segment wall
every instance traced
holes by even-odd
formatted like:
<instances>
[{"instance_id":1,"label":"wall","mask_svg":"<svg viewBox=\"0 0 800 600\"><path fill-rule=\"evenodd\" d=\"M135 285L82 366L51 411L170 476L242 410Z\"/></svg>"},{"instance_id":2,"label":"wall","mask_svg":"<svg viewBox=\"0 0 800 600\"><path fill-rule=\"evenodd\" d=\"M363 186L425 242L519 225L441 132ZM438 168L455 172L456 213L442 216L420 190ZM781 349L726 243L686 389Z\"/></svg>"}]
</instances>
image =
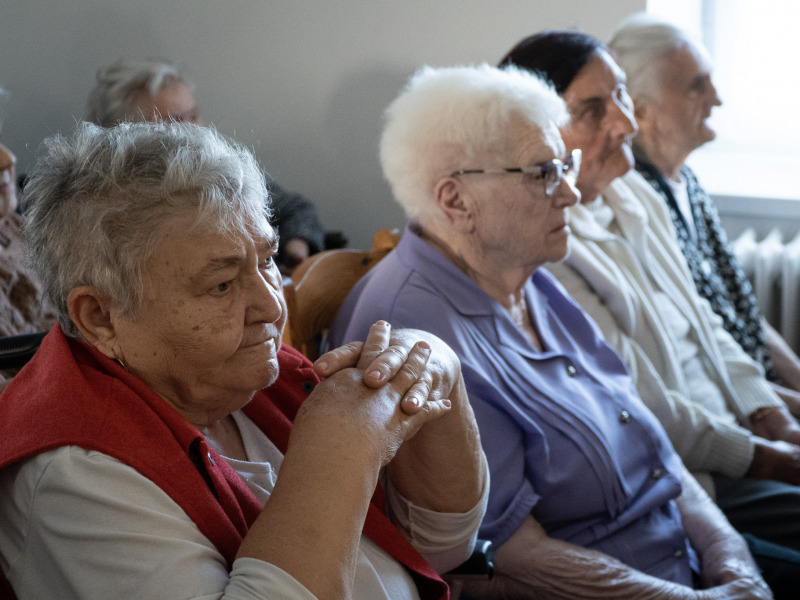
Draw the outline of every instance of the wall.
<instances>
[{"instance_id":1,"label":"wall","mask_svg":"<svg viewBox=\"0 0 800 600\"><path fill-rule=\"evenodd\" d=\"M742 196L712 194L712 196L719 210L721 220L729 239L733 241L746 230L751 229L755 232L756 239L761 240L775 229L780 231L784 242L788 242L800 234L800 201L781 198L761 198Z\"/></svg>"},{"instance_id":2,"label":"wall","mask_svg":"<svg viewBox=\"0 0 800 600\"><path fill-rule=\"evenodd\" d=\"M40 141L49 134L68 131L80 117L97 68L123 57L166 57L179 62L194 81L202 117L254 149L265 170L283 185L313 198L328 229L345 231L353 247L368 247L373 232L382 227L403 225L404 220L382 177L377 157L382 112L414 70L425 63L438 66L499 60L518 39L543 28L580 28L605 39L625 15L645 9L646 0L619 0L612 3L581 0L550 2L543 0L454 1L406 0L402 2L350 0L335 2L279 2L271 0L70 0L13 0L0 11L0 85L12 94L5 116L3 141L17 153L21 173L33 163Z\"/></svg>"}]
</instances>

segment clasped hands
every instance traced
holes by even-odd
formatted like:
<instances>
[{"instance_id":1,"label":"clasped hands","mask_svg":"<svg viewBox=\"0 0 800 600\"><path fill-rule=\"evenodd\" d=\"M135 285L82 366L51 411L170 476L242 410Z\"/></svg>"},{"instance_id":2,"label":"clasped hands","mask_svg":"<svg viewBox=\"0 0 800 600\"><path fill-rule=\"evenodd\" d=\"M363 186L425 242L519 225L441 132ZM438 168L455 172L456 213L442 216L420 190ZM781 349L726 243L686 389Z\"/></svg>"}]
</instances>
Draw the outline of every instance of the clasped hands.
<instances>
[{"instance_id":1,"label":"clasped hands","mask_svg":"<svg viewBox=\"0 0 800 600\"><path fill-rule=\"evenodd\" d=\"M306 412L310 409L330 420L328 428L338 427L338 433L358 444L377 444L383 467L391 460L403 442L409 440L426 424L447 414L452 408L451 392L460 378L460 364L454 352L436 336L417 330L392 330L388 323L380 321L371 327L366 342L353 342L326 353L315 362L314 369L322 380L306 402Z\"/></svg>"}]
</instances>

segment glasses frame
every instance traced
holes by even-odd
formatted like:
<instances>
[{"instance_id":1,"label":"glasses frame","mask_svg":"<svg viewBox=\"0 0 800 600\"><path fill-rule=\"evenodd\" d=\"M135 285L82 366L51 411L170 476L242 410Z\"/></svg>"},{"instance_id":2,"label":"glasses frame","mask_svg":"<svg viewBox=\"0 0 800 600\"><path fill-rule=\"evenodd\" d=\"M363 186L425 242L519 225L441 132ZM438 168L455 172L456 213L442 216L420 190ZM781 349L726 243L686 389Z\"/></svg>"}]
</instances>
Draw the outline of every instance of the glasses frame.
<instances>
[{"instance_id":1,"label":"glasses frame","mask_svg":"<svg viewBox=\"0 0 800 600\"><path fill-rule=\"evenodd\" d=\"M517 173L541 176L545 184L545 196L550 198L566 176L574 176L573 183L577 180L580 168L582 153L580 149L573 149L565 159L554 159L528 167L523 167L488 169L464 169L455 171L448 176L453 177L469 174L494 174Z\"/></svg>"}]
</instances>

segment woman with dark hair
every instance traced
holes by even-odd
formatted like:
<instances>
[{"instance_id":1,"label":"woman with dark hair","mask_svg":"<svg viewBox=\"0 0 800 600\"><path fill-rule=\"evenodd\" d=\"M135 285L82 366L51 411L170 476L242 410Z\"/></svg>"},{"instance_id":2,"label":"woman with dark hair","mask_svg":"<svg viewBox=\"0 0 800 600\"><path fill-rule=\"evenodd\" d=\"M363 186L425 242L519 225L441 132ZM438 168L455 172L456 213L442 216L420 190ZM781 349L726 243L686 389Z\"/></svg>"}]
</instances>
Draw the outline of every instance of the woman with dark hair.
<instances>
[{"instance_id":1,"label":"woman with dark hair","mask_svg":"<svg viewBox=\"0 0 800 600\"><path fill-rule=\"evenodd\" d=\"M569 209L572 234L565 260L546 266L600 326L606 338L623 357L643 399L661 421L677 451L691 471L717 501L733 525L742 531L797 550L800 544L800 428L765 377L762 367L748 356L724 328L719 318L698 294L676 239L672 223L662 199L635 170L631 142L637 131L632 101L627 92L625 75L602 43L584 33L549 31L529 37L503 60L554 79L571 115L570 122L560 129L567 149L581 148L584 157L577 183L582 201ZM571 65L568 70L546 58L555 54Z\"/></svg>"},{"instance_id":2,"label":"woman with dark hair","mask_svg":"<svg viewBox=\"0 0 800 600\"><path fill-rule=\"evenodd\" d=\"M607 49L601 41L576 31L562 31L548 30L523 39L501 60L498 66L502 68L511 65L531 65L526 69L541 75L552 84L559 95L563 95L575 75L598 51ZM571 50L566 54L562 53L565 47Z\"/></svg>"}]
</instances>

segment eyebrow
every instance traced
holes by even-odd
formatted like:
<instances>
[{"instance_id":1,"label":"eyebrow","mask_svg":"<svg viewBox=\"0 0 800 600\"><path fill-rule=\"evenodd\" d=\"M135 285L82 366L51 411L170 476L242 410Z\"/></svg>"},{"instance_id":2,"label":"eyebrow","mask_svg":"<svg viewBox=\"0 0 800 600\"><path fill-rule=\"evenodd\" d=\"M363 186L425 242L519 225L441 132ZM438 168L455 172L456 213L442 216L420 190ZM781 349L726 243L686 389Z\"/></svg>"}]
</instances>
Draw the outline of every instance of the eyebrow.
<instances>
[{"instance_id":1,"label":"eyebrow","mask_svg":"<svg viewBox=\"0 0 800 600\"><path fill-rule=\"evenodd\" d=\"M229 256L219 257L210 259L206 265L196 273L190 277L191 282L195 284L199 284L217 272L235 267L243 263L245 259L244 255L233 255Z\"/></svg>"},{"instance_id":2,"label":"eyebrow","mask_svg":"<svg viewBox=\"0 0 800 600\"><path fill-rule=\"evenodd\" d=\"M605 105L606 100L599 96L595 96L588 98L582 99L576 102L572 107L568 107L568 111L572 114L577 114L583 112L588 109L595 105L601 104Z\"/></svg>"},{"instance_id":3,"label":"eyebrow","mask_svg":"<svg viewBox=\"0 0 800 600\"><path fill-rule=\"evenodd\" d=\"M704 83L708 80L710 82L710 73L700 73L693 77L689 83L689 87L693 87L699 84Z\"/></svg>"},{"instance_id":4,"label":"eyebrow","mask_svg":"<svg viewBox=\"0 0 800 600\"><path fill-rule=\"evenodd\" d=\"M267 247L271 250L277 250L279 243L279 237L274 228L270 228L270 232L264 236L265 238L265 244L260 245L259 247Z\"/></svg>"}]
</instances>

